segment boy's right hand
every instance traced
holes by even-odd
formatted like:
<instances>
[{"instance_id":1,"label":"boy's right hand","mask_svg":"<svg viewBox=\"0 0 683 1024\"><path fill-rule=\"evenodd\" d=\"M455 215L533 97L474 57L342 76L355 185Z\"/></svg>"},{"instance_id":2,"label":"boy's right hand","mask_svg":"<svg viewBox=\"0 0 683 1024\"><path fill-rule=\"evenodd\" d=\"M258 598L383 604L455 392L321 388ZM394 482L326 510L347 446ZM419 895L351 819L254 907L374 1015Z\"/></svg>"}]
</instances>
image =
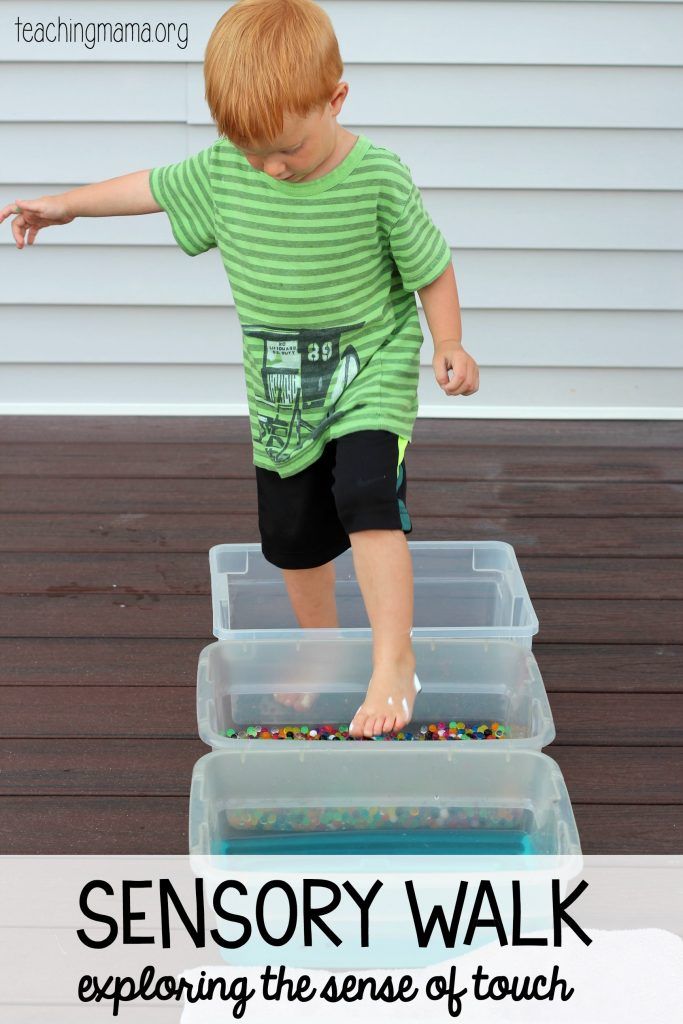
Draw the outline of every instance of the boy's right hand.
<instances>
[{"instance_id":1,"label":"boy's right hand","mask_svg":"<svg viewBox=\"0 0 683 1024\"><path fill-rule=\"evenodd\" d=\"M32 245L38 232L42 227L69 223L75 219L69 212L63 196L44 196L27 200L17 200L13 203L0 210L0 223L13 214L17 214L11 225L13 235L19 249L23 248L26 243Z\"/></svg>"}]
</instances>

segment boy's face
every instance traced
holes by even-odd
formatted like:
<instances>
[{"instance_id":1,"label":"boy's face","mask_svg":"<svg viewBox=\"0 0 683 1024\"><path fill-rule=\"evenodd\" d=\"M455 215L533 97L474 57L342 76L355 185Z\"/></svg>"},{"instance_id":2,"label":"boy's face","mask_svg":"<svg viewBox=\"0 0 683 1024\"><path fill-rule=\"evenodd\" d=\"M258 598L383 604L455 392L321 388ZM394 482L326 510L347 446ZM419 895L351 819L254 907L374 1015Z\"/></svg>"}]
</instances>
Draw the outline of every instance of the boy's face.
<instances>
[{"instance_id":1,"label":"boy's face","mask_svg":"<svg viewBox=\"0 0 683 1024\"><path fill-rule=\"evenodd\" d=\"M323 165L331 159L337 146L338 138L336 119L348 91L348 84L340 81L330 103L305 117L285 115L282 135L271 142L245 148L238 146L252 167L280 180L304 181L320 168L321 174L327 172Z\"/></svg>"}]
</instances>

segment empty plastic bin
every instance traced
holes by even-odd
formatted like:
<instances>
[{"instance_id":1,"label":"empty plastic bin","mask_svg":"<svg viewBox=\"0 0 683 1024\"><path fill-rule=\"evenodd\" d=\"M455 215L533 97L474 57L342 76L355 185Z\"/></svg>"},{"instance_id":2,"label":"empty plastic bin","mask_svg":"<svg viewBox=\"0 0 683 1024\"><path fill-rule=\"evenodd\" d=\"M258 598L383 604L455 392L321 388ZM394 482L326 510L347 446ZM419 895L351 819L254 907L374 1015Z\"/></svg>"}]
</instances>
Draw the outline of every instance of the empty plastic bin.
<instances>
[{"instance_id":1,"label":"empty plastic bin","mask_svg":"<svg viewBox=\"0 0 683 1024\"><path fill-rule=\"evenodd\" d=\"M283 746L283 741L268 739L227 738L226 730L238 732L251 724L265 728L290 724L348 724L365 695L372 668L372 636L320 636L313 630L279 639L267 635L256 642L236 639L219 640L205 647L199 656L197 683L198 734L212 749L258 747L273 753ZM553 741L556 729L537 662L532 652L508 640L461 640L418 636L412 641L422 690L417 696L412 721L405 729L416 735L422 725L455 721L473 729L483 724L499 724L504 737L486 742L468 739L439 741L440 748L452 750L539 749ZM313 743L309 740L284 741L291 752L302 747L323 746L338 755L348 745L361 756L381 748L383 756L397 757L407 750L424 752L436 744L414 740ZM282 703L282 697L296 695L299 708Z\"/></svg>"},{"instance_id":2,"label":"empty plastic bin","mask_svg":"<svg viewBox=\"0 0 683 1024\"><path fill-rule=\"evenodd\" d=\"M529 649L539 626L512 546L506 542L489 541L409 542L414 572L414 635L485 639L490 638L509 639ZM234 635L242 639L249 639L299 628L284 583L282 571L265 560L259 544L227 544L212 547L209 552L213 613L213 632L218 639ZM361 592L355 574L351 549L336 559L336 592L339 627L340 636L358 630L370 631Z\"/></svg>"}]
</instances>

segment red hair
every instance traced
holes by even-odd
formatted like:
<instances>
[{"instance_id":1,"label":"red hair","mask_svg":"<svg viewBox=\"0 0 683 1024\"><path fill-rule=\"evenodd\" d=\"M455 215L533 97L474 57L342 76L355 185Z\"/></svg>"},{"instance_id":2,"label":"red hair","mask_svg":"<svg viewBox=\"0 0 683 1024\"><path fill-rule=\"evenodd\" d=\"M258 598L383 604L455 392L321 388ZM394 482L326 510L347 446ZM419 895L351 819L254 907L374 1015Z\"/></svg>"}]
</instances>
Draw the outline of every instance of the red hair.
<instances>
[{"instance_id":1,"label":"red hair","mask_svg":"<svg viewBox=\"0 0 683 1024\"><path fill-rule=\"evenodd\" d=\"M321 109L328 102L343 73L343 66L335 33L328 14L312 0L238 0L218 21L209 38L204 59L205 95L211 114L220 134L242 147L275 140L284 130L284 114L305 117L314 109Z\"/></svg>"}]
</instances>

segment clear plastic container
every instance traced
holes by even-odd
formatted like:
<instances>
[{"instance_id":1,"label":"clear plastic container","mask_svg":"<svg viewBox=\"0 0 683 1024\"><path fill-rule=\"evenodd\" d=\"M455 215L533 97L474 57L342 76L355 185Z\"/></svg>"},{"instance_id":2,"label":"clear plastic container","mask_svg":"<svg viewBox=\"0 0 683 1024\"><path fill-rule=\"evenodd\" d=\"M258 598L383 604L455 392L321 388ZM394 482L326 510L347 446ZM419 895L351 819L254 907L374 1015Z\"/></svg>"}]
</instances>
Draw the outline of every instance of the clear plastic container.
<instances>
[{"instance_id":1,"label":"clear plastic container","mask_svg":"<svg viewBox=\"0 0 683 1024\"><path fill-rule=\"evenodd\" d=\"M199 735L212 749L251 748L256 744L271 754L284 745L288 754L298 752L302 746L319 746L338 754L349 745L363 756L380 748L386 756L395 757L408 750L428 751L435 743L412 740L352 742L282 741L226 737L228 728L238 732L246 726L348 724L365 695L372 668L372 640L371 636L321 637L312 630L280 639L262 638L256 642L234 639L216 641L203 649L198 660L197 703ZM422 689L416 698L413 720L405 729L415 734L424 724L456 721L474 729L483 724L501 724L504 737L486 742L468 739L438 742L442 750L540 749L553 741L555 732L551 710L536 659L532 652L508 640L461 640L418 636L412 640ZM298 707L283 703L283 698L296 700Z\"/></svg>"},{"instance_id":2,"label":"clear plastic container","mask_svg":"<svg viewBox=\"0 0 683 1024\"><path fill-rule=\"evenodd\" d=\"M359 744L343 745L334 757L314 744L285 744L266 751L266 741L244 749L226 749L207 754L196 763L193 773L190 807L190 854L208 856L388 854L433 854L497 856L579 856L579 839L567 790L559 766L542 752L524 750L490 750L482 757L473 748L455 752L453 743L443 751L430 746L396 772L396 759L376 753L369 759L358 754Z\"/></svg>"},{"instance_id":3,"label":"clear plastic container","mask_svg":"<svg viewBox=\"0 0 683 1024\"><path fill-rule=\"evenodd\" d=\"M529 649L539 624L528 594L513 547L509 543L494 541L473 541L421 542L409 541L414 573L414 635L480 639L498 638L511 640ZM311 632L299 629L284 583L282 571L264 559L260 544L226 544L212 547L209 552L213 613L213 633L218 638L254 639L287 631ZM371 632L349 549L336 559L336 592L339 628L328 632L346 637L356 631Z\"/></svg>"},{"instance_id":4,"label":"clear plastic container","mask_svg":"<svg viewBox=\"0 0 683 1024\"><path fill-rule=\"evenodd\" d=\"M564 780L557 763L538 751L493 749L484 757L470 749L456 754L453 743L444 751L432 748L402 763L408 770L396 773L396 759L378 754L361 758L358 744L345 745L334 757L316 745L278 746L269 755L262 744L208 753L194 765L189 828L192 870L206 881L209 898L227 883L231 897L228 906L254 922L262 886L288 885L302 909L306 884L323 885L326 902L332 882L341 894L350 882L362 894L378 879L382 886L372 908L369 946L362 945L357 904L345 898L326 920L341 941L337 946L317 928L307 940L300 912L292 939L278 949L278 962L289 966L338 968L409 967L442 962L494 941L497 933L490 928L478 929L473 941L465 939L465 923L448 945L437 928L426 946L419 944L406 893L406 878L414 885L423 921L432 906L443 905L448 920L461 882L467 885L462 918L467 923L481 881L493 886L502 921L509 936L515 920L513 883L522 885L524 933L553 928L551 887L557 878L562 899L583 865L578 836ZM272 945L254 928L249 941L222 953L230 964L272 963ZM275 895L268 901L268 928L271 935L283 936L292 920L291 904ZM235 927L216 917L217 929L225 939L235 940ZM236 880L244 887L235 895Z\"/></svg>"}]
</instances>

